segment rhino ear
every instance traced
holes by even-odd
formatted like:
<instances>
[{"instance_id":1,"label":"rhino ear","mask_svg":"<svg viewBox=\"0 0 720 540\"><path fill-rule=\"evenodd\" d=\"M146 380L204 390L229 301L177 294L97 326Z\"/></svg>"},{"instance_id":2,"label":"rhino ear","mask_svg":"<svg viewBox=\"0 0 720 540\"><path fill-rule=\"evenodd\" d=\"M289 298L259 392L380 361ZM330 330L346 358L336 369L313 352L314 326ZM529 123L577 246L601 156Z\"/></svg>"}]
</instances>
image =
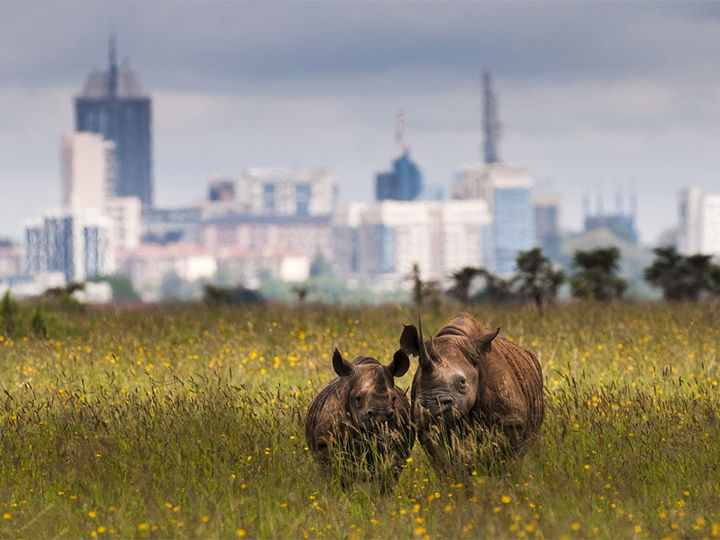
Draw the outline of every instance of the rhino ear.
<instances>
[{"instance_id":1,"label":"rhino ear","mask_svg":"<svg viewBox=\"0 0 720 540\"><path fill-rule=\"evenodd\" d=\"M500 330L499 326L496 331L486 334L479 339L475 342L478 349L481 353L489 353L492 349L492 341L496 338Z\"/></svg>"},{"instance_id":2,"label":"rhino ear","mask_svg":"<svg viewBox=\"0 0 720 540\"><path fill-rule=\"evenodd\" d=\"M410 363L408 355L401 349L394 353L393 360L388 366L388 368L393 376L394 377L401 377L409 370Z\"/></svg>"},{"instance_id":3,"label":"rhino ear","mask_svg":"<svg viewBox=\"0 0 720 540\"><path fill-rule=\"evenodd\" d=\"M401 350L405 352L407 355L418 356L420 355L420 340L417 328L413 325L405 325L400 339L400 344Z\"/></svg>"},{"instance_id":4,"label":"rhino ear","mask_svg":"<svg viewBox=\"0 0 720 540\"><path fill-rule=\"evenodd\" d=\"M338 376L342 377L346 377L352 374L354 367L351 363L346 361L336 347L333 356L333 366L334 370Z\"/></svg>"}]
</instances>

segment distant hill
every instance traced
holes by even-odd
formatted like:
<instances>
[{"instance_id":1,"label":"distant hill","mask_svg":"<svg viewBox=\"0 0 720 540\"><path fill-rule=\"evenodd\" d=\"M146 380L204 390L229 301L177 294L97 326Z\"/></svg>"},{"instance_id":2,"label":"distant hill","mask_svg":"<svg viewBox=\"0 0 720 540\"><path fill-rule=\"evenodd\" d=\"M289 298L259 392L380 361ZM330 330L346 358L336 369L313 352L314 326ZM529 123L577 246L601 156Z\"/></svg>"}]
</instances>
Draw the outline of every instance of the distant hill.
<instances>
[{"instance_id":1,"label":"distant hill","mask_svg":"<svg viewBox=\"0 0 720 540\"><path fill-rule=\"evenodd\" d=\"M562 265L568 275L572 275L575 271L570 267L574 252L578 250L586 251L601 247L616 246L621 250L620 270L620 276L628 281L628 289L625 294L625 298L646 299L658 299L662 297L661 291L649 286L643 279L643 269L651 264L655 258L651 247L632 244L617 237L610 229L602 228L590 232L567 236L561 241L559 253L553 262Z\"/></svg>"}]
</instances>

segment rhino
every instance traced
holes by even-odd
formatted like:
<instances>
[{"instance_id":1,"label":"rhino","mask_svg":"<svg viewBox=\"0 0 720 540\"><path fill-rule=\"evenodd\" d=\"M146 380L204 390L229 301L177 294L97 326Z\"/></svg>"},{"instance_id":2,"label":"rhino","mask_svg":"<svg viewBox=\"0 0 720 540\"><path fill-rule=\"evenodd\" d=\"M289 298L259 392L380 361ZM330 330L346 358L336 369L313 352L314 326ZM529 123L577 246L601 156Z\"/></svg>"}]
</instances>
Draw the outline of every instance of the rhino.
<instances>
[{"instance_id":1,"label":"rhino","mask_svg":"<svg viewBox=\"0 0 720 540\"><path fill-rule=\"evenodd\" d=\"M485 466L498 472L499 462L507 462L508 457L515 456L521 459L538 433L544 418L543 377L539 362L530 351L498 335L500 330L491 331L466 313L461 313L448 322L433 339L423 340L421 317L418 330L414 325L405 326L400 339L401 350L419 358L419 366L413 379L411 395L412 417L420 442L436 468L471 468L481 453L486 460Z\"/></svg>"},{"instance_id":2,"label":"rhino","mask_svg":"<svg viewBox=\"0 0 720 540\"><path fill-rule=\"evenodd\" d=\"M308 447L325 472L338 472L344 489L354 480L377 480L385 490L396 482L410 454L415 441L415 434L411 422L410 403L405 391L394 385L394 379L402 376L408 371L410 364L407 354L401 350L396 351L390 364L386 366L371 357L359 356L351 363L344 359L336 348L332 360L333 368L338 377L329 382L312 400L306 417L305 430Z\"/></svg>"}]
</instances>

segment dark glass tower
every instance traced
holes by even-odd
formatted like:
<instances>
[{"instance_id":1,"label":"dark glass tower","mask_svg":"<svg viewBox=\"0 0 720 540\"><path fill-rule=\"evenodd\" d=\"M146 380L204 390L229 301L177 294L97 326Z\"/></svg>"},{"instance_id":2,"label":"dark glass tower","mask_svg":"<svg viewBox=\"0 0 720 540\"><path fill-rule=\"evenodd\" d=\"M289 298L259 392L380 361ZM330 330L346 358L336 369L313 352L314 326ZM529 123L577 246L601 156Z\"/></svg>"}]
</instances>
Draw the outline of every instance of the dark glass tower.
<instances>
[{"instance_id":1,"label":"dark glass tower","mask_svg":"<svg viewBox=\"0 0 720 540\"><path fill-rule=\"evenodd\" d=\"M417 198L422 188L422 176L416 164L410 159L408 151L406 149L393 163L393 170L385 173L380 173L376 175L376 200L389 200L411 201Z\"/></svg>"},{"instance_id":2,"label":"dark glass tower","mask_svg":"<svg viewBox=\"0 0 720 540\"><path fill-rule=\"evenodd\" d=\"M93 71L89 76L82 94L75 99L76 131L86 131L101 134L104 139L113 141L116 146L116 169L114 193L118 196L136 196L141 199L143 206L153 206L153 186L151 170L151 100L142 90L137 75L127 66L117 67L114 38L111 37L109 55L109 71Z\"/></svg>"}]
</instances>

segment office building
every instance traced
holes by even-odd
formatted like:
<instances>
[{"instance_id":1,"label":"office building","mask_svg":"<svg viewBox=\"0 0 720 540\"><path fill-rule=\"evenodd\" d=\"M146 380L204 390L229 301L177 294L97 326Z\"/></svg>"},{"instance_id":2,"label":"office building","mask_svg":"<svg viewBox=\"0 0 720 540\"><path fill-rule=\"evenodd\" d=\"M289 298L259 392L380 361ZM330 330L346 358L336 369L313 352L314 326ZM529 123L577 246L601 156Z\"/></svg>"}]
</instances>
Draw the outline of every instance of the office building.
<instances>
[{"instance_id":1,"label":"office building","mask_svg":"<svg viewBox=\"0 0 720 540\"><path fill-rule=\"evenodd\" d=\"M83 281L88 277L111 274L116 269L112 243L112 225L110 219L102 215L96 209L63 209L45 213L42 219L26 223L24 240L26 269L26 273L33 275L45 272L61 272L67 281Z\"/></svg>"},{"instance_id":2,"label":"office building","mask_svg":"<svg viewBox=\"0 0 720 540\"><path fill-rule=\"evenodd\" d=\"M288 250L307 257L311 260L319 254L331 261L333 256L333 238L330 216L306 217L302 218L294 216L282 217L232 214L203 220L201 232L201 246L211 251L223 248L234 247L264 250L271 252L279 250Z\"/></svg>"},{"instance_id":3,"label":"office building","mask_svg":"<svg viewBox=\"0 0 720 540\"><path fill-rule=\"evenodd\" d=\"M492 217L491 249L487 269L500 275L509 275L515 271L515 261L518 251L526 251L533 248L536 242L535 223L531 192L534 183L526 168L495 163L478 165L465 165L462 176L452 185L452 195L455 199L466 200L482 200L486 202Z\"/></svg>"},{"instance_id":4,"label":"office building","mask_svg":"<svg viewBox=\"0 0 720 540\"><path fill-rule=\"evenodd\" d=\"M583 202L584 222L584 228L585 232L601 229L608 229L617 237L627 242L635 244L639 243L639 237L636 226L637 206L637 200L635 194L629 195L629 208L626 212L625 205L625 199L622 193L617 193L615 204L616 207L614 212L606 212L604 208L604 201L601 195L597 195L595 213L591 215L590 208L589 199L586 195Z\"/></svg>"},{"instance_id":5,"label":"office building","mask_svg":"<svg viewBox=\"0 0 720 540\"><path fill-rule=\"evenodd\" d=\"M684 255L705 254L720 258L720 195L704 193L697 189L683 190L679 195L679 221L677 243L677 250Z\"/></svg>"},{"instance_id":6,"label":"office building","mask_svg":"<svg viewBox=\"0 0 720 540\"><path fill-rule=\"evenodd\" d=\"M448 283L452 273L466 266L485 267L491 250L490 230L492 222L485 200L440 202L436 201L380 201L372 203L352 203L340 206L333 219L336 270L342 279L353 279L390 289L407 284L414 265L418 264L422 279Z\"/></svg>"},{"instance_id":7,"label":"office building","mask_svg":"<svg viewBox=\"0 0 720 540\"><path fill-rule=\"evenodd\" d=\"M553 257L559 255L561 234L560 227L561 197L559 193L536 193L532 195L532 202L533 206L536 238L535 245L541 248L546 255Z\"/></svg>"},{"instance_id":8,"label":"office building","mask_svg":"<svg viewBox=\"0 0 720 540\"><path fill-rule=\"evenodd\" d=\"M114 189L115 144L111 141L105 141L101 135L88 132L74 132L63 134L61 148L63 188L63 207L68 208L104 208L107 198L113 195Z\"/></svg>"},{"instance_id":9,"label":"office building","mask_svg":"<svg viewBox=\"0 0 720 540\"><path fill-rule=\"evenodd\" d=\"M142 226L142 205L139 197L115 197L107 199L103 214L110 218L112 225L113 243L116 249L131 250L136 249L139 245L141 240Z\"/></svg>"},{"instance_id":10,"label":"office building","mask_svg":"<svg viewBox=\"0 0 720 540\"><path fill-rule=\"evenodd\" d=\"M151 99L143 91L136 73L126 64L118 67L115 52L114 39L111 39L109 66L108 71L92 71L82 92L75 100L75 130L79 132L91 132L101 134L104 139L115 143L116 151L116 176L113 194L120 197L138 196L144 206L152 206L153 202L151 119Z\"/></svg>"},{"instance_id":11,"label":"office building","mask_svg":"<svg viewBox=\"0 0 720 540\"><path fill-rule=\"evenodd\" d=\"M203 215L206 219L230 214L251 216L308 217L328 216L332 214L336 198L336 183L325 168L299 170L264 168L252 168L233 178L214 176L209 180L208 199L204 206Z\"/></svg>"},{"instance_id":12,"label":"office building","mask_svg":"<svg viewBox=\"0 0 720 540\"><path fill-rule=\"evenodd\" d=\"M3 278L15 276L21 274L23 268L22 261L23 253L22 246L18 245L0 245L0 282Z\"/></svg>"},{"instance_id":13,"label":"office building","mask_svg":"<svg viewBox=\"0 0 720 540\"><path fill-rule=\"evenodd\" d=\"M404 148L402 152L393 162L391 171L376 174L376 201L385 200L412 201L418 198L423 186L422 176L418 167L409 157L409 151Z\"/></svg>"}]
</instances>

